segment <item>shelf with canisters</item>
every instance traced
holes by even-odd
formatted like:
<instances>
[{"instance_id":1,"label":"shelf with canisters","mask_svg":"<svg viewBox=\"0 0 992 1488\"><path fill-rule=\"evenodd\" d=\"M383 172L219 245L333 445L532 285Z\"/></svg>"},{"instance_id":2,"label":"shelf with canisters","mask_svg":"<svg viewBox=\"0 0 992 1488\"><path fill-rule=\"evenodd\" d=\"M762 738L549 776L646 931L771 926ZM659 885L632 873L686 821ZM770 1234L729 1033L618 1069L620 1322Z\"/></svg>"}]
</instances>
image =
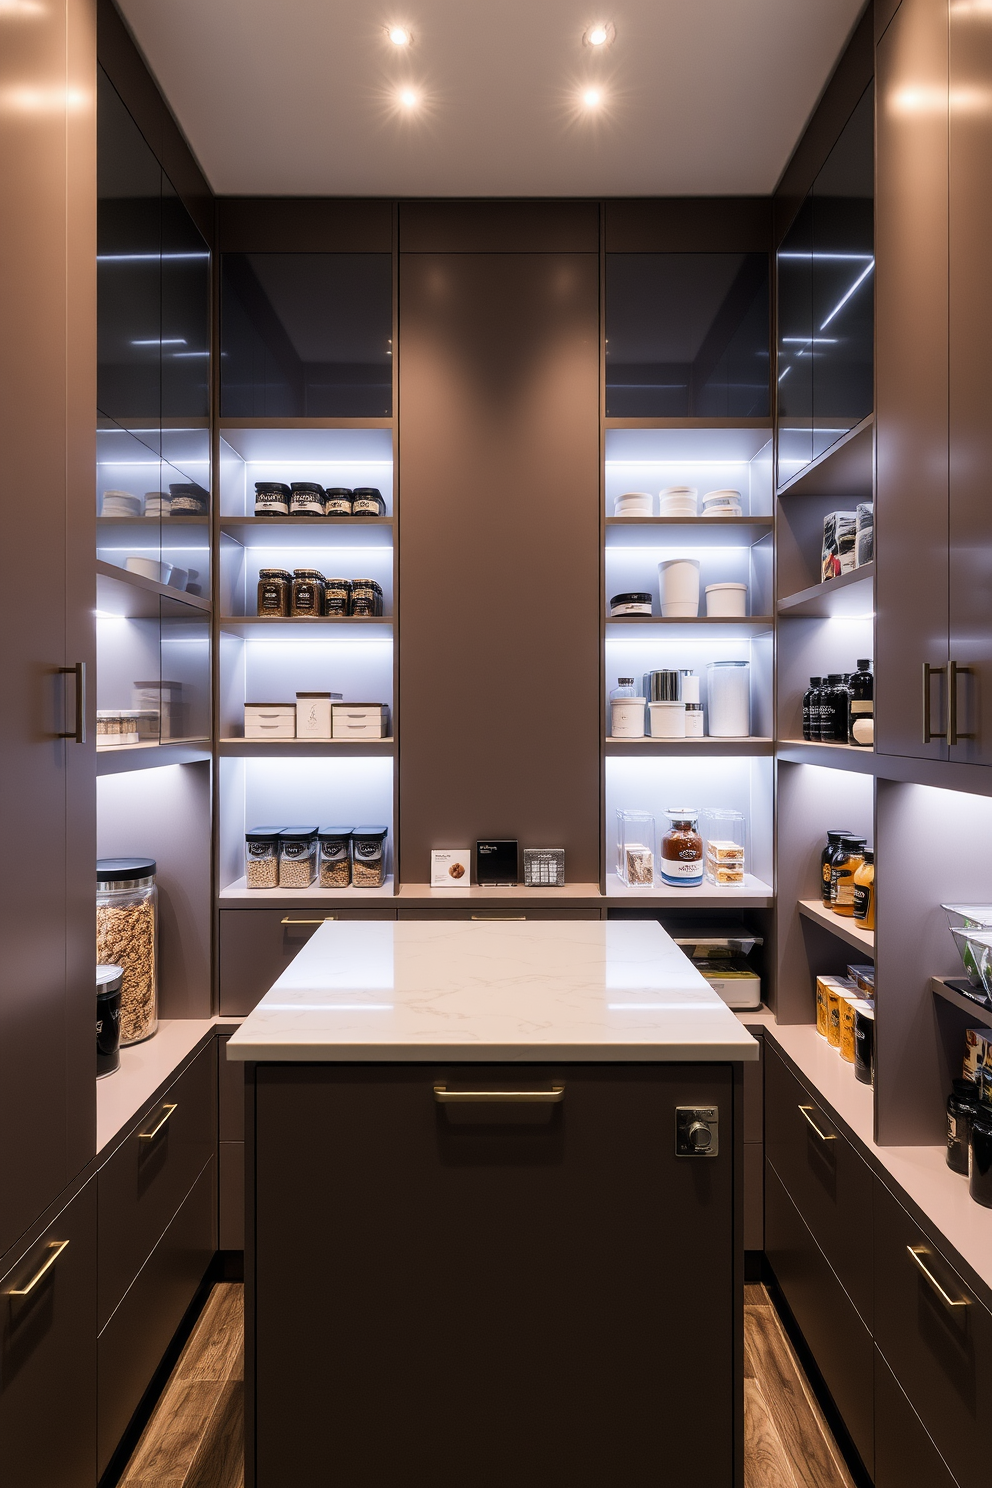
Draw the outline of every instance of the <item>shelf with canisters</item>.
<instances>
[{"instance_id":1,"label":"shelf with canisters","mask_svg":"<svg viewBox=\"0 0 992 1488\"><path fill-rule=\"evenodd\" d=\"M873 931L861 929L853 918L840 915L823 905L819 900L798 900L797 906L800 916L818 925L849 945L874 958L875 936Z\"/></svg>"}]
</instances>

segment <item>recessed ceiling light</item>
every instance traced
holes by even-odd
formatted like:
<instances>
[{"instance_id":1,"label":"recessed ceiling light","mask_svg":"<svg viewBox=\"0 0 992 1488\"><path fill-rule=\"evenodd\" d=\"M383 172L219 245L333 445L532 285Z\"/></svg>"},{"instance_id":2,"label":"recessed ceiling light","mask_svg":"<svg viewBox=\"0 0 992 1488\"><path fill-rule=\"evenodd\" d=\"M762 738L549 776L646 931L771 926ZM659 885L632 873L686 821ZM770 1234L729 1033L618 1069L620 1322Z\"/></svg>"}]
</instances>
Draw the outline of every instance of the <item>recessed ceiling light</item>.
<instances>
[{"instance_id":1,"label":"recessed ceiling light","mask_svg":"<svg viewBox=\"0 0 992 1488\"><path fill-rule=\"evenodd\" d=\"M589 88L584 91L582 95L582 102L586 108L591 109L598 107L602 99L602 95L599 89L593 88Z\"/></svg>"},{"instance_id":2,"label":"recessed ceiling light","mask_svg":"<svg viewBox=\"0 0 992 1488\"><path fill-rule=\"evenodd\" d=\"M583 44L597 48L610 44L615 38L615 27L612 22L604 21L590 26L583 35Z\"/></svg>"},{"instance_id":3,"label":"recessed ceiling light","mask_svg":"<svg viewBox=\"0 0 992 1488\"><path fill-rule=\"evenodd\" d=\"M403 26L397 25L387 27L386 30L388 38L394 45L401 47L409 45L413 40L411 31Z\"/></svg>"},{"instance_id":4,"label":"recessed ceiling light","mask_svg":"<svg viewBox=\"0 0 992 1488\"><path fill-rule=\"evenodd\" d=\"M407 88L400 91L399 96L399 101L405 108L410 109L415 108L419 101L418 94L412 89Z\"/></svg>"}]
</instances>

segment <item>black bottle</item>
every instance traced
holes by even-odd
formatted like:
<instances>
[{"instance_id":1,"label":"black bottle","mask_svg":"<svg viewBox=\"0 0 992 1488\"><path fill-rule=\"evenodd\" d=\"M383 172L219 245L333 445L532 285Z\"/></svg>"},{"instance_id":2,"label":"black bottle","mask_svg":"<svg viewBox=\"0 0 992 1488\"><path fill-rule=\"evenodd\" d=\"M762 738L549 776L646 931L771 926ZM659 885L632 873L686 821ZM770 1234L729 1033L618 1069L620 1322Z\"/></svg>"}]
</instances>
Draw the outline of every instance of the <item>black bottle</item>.
<instances>
[{"instance_id":1,"label":"black bottle","mask_svg":"<svg viewBox=\"0 0 992 1488\"><path fill-rule=\"evenodd\" d=\"M807 741L818 739L818 714L816 710L822 681L822 677L811 677L809 689L804 694L802 707L803 727L803 739Z\"/></svg>"},{"instance_id":2,"label":"black bottle","mask_svg":"<svg viewBox=\"0 0 992 1488\"><path fill-rule=\"evenodd\" d=\"M851 675L848 681L850 692L848 733L847 742L854 747L873 748L874 741L873 716L873 678L870 659L858 659L857 671Z\"/></svg>"},{"instance_id":3,"label":"black bottle","mask_svg":"<svg viewBox=\"0 0 992 1488\"><path fill-rule=\"evenodd\" d=\"M821 855L821 900L825 906L829 906L831 901L832 873L832 860L835 852L841 841L852 836L850 829L832 829L827 831L827 843Z\"/></svg>"},{"instance_id":4,"label":"black bottle","mask_svg":"<svg viewBox=\"0 0 992 1488\"><path fill-rule=\"evenodd\" d=\"M992 1108L983 1100L977 1104L972 1119L970 1134L968 1171L970 1196L977 1202L988 1208L992 1208Z\"/></svg>"},{"instance_id":5,"label":"black bottle","mask_svg":"<svg viewBox=\"0 0 992 1488\"><path fill-rule=\"evenodd\" d=\"M819 738L821 742L846 744L848 733L848 713L850 693L842 674L829 674L826 683L822 690L819 712Z\"/></svg>"},{"instance_id":6,"label":"black bottle","mask_svg":"<svg viewBox=\"0 0 992 1488\"><path fill-rule=\"evenodd\" d=\"M952 1091L947 1101L946 1163L953 1171L966 1176L969 1170L968 1155L972 1124L978 1103L978 1093L974 1081L954 1078Z\"/></svg>"}]
</instances>

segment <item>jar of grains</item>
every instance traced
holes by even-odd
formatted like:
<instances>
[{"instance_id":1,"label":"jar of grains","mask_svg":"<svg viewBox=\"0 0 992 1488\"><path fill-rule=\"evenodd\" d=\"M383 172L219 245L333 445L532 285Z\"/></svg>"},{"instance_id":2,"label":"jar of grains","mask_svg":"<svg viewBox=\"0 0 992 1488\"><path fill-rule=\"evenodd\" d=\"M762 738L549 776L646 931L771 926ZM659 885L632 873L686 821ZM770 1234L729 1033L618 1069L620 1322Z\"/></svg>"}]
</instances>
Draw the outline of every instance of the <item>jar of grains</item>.
<instances>
[{"instance_id":1,"label":"jar of grains","mask_svg":"<svg viewBox=\"0 0 992 1488\"><path fill-rule=\"evenodd\" d=\"M325 615L330 616L347 617L351 612L352 582L344 578L326 578L325 583Z\"/></svg>"},{"instance_id":2,"label":"jar of grains","mask_svg":"<svg viewBox=\"0 0 992 1488\"><path fill-rule=\"evenodd\" d=\"M352 827L327 826L321 827L318 833L319 853L319 882L321 887L342 888L350 886L352 875L351 850Z\"/></svg>"},{"instance_id":3,"label":"jar of grains","mask_svg":"<svg viewBox=\"0 0 992 1488\"><path fill-rule=\"evenodd\" d=\"M246 830L245 839L246 843L245 852L246 885L248 889L270 889L278 887L278 844L281 828L268 826Z\"/></svg>"},{"instance_id":4,"label":"jar of grains","mask_svg":"<svg viewBox=\"0 0 992 1488\"><path fill-rule=\"evenodd\" d=\"M353 853L352 877L354 887L377 888L385 884L386 838L388 829L384 827L355 827L352 835Z\"/></svg>"},{"instance_id":5,"label":"jar of grains","mask_svg":"<svg viewBox=\"0 0 992 1488\"><path fill-rule=\"evenodd\" d=\"M317 851L317 826L284 828L279 835L279 888L303 889L310 886L316 877Z\"/></svg>"},{"instance_id":6,"label":"jar of grains","mask_svg":"<svg viewBox=\"0 0 992 1488\"><path fill-rule=\"evenodd\" d=\"M122 1046L138 1043L154 1034L158 1023L157 1008L158 956L156 862L149 857L97 859L97 964L119 966L123 972L120 1014L120 1042Z\"/></svg>"},{"instance_id":7,"label":"jar of grains","mask_svg":"<svg viewBox=\"0 0 992 1488\"><path fill-rule=\"evenodd\" d=\"M376 580L368 578L354 578L352 583L351 614L356 617L372 618L383 614L383 590Z\"/></svg>"},{"instance_id":8,"label":"jar of grains","mask_svg":"<svg viewBox=\"0 0 992 1488\"><path fill-rule=\"evenodd\" d=\"M324 614L324 577L317 569L295 569L291 592L291 616L319 617Z\"/></svg>"},{"instance_id":9,"label":"jar of grains","mask_svg":"<svg viewBox=\"0 0 992 1488\"><path fill-rule=\"evenodd\" d=\"M260 569L257 593L257 612L259 616L289 617L290 612L290 602L292 582L292 575L285 569Z\"/></svg>"}]
</instances>

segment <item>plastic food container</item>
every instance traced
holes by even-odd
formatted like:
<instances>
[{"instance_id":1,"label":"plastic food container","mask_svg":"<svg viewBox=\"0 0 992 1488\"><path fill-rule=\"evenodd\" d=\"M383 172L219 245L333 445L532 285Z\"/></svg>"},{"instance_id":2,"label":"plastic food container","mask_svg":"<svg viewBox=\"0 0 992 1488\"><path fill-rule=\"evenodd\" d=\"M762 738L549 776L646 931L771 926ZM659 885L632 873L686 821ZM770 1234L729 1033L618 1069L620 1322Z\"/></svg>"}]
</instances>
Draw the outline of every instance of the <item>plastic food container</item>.
<instances>
[{"instance_id":1,"label":"plastic food container","mask_svg":"<svg viewBox=\"0 0 992 1488\"><path fill-rule=\"evenodd\" d=\"M680 701L651 701L648 706L650 722L650 734L652 738L673 739L686 737L686 705Z\"/></svg>"},{"instance_id":2,"label":"plastic food container","mask_svg":"<svg viewBox=\"0 0 992 1488\"><path fill-rule=\"evenodd\" d=\"M611 738L641 738L645 737L644 716L646 698L642 696L615 698L610 700L611 716Z\"/></svg>"},{"instance_id":3,"label":"plastic food container","mask_svg":"<svg viewBox=\"0 0 992 1488\"><path fill-rule=\"evenodd\" d=\"M955 930L976 929L985 929L992 930L992 904L942 904L948 920L948 924L962 960L962 964L970 982L975 987L984 986L983 978L976 957L969 947L966 936L960 937L955 934Z\"/></svg>"},{"instance_id":4,"label":"plastic food container","mask_svg":"<svg viewBox=\"0 0 992 1488\"><path fill-rule=\"evenodd\" d=\"M360 826L354 828L352 835L352 881L355 888L377 888L385 884L386 842L388 828L384 826Z\"/></svg>"},{"instance_id":5,"label":"plastic food container","mask_svg":"<svg viewBox=\"0 0 992 1488\"><path fill-rule=\"evenodd\" d=\"M626 886L637 889L653 889L655 885L656 832L655 819L651 814L642 812L617 810L617 875Z\"/></svg>"},{"instance_id":6,"label":"plastic food container","mask_svg":"<svg viewBox=\"0 0 992 1488\"><path fill-rule=\"evenodd\" d=\"M662 561L659 565L659 575L661 610L663 617L694 618L698 616L699 602L699 560L680 558Z\"/></svg>"},{"instance_id":7,"label":"plastic food container","mask_svg":"<svg viewBox=\"0 0 992 1488\"><path fill-rule=\"evenodd\" d=\"M351 614L356 617L372 618L383 615L383 590L376 580L368 578L355 578L351 584Z\"/></svg>"},{"instance_id":8,"label":"plastic food container","mask_svg":"<svg viewBox=\"0 0 992 1488\"><path fill-rule=\"evenodd\" d=\"M120 1013L120 1041L123 1046L135 1044L153 1035L157 1028L157 1000L158 958L156 863L152 858L131 857L97 859L97 964L119 966L123 973Z\"/></svg>"},{"instance_id":9,"label":"plastic food container","mask_svg":"<svg viewBox=\"0 0 992 1488\"><path fill-rule=\"evenodd\" d=\"M290 486L290 515L321 517L325 516L325 495L323 486L312 482L292 482Z\"/></svg>"},{"instance_id":10,"label":"plastic food container","mask_svg":"<svg viewBox=\"0 0 992 1488\"><path fill-rule=\"evenodd\" d=\"M680 516L696 517L697 513L697 488L675 486L661 490L659 494L659 515L663 517Z\"/></svg>"},{"instance_id":11,"label":"plastic food container","mask_svg":"<svg viewBox=\"0 0 992 1488\"><path fill-rule=\"evenodd\" d=\"M278 844L279 856L279 888L303 889L310 886L316 877L317 867L317 826L284 828L279 834Z\"/></svg>"},{"instance_id":12,"label":"plastic food container","mask_svg":"<svg viewBox=\"0 0 992 1488\"><path fill-rule=\"evenodd\" d=\"M285 516L289 515L290 488L287 484L276 482L255 482L255 516Z\"/></svg>"},{"instance_id":13,"label":"plastic food container","mask_svg":"<svg viewBox=\"0 0 992 1488\"><path fill-rule=\"evenodd\" d=\"M650 517L653 513L653 499L651 493L633 491L624 493L616 497L614 513L618 517Z\"/></svg>"},{"instance_id":14,"label":"plastic food container","mask_svg":"<svg viewBox=\"0 0 992 1488\"><path fill-rule=\"evenodd\" d=\"M743 814L735 810L708 809L703 814L703 835L705 847L705 876L709 882L719 885L744 885L745 872L747 823Z\"/></svg>"},{"instance_id":15,"label":"plastic food container","mask_svg":"<svg viewBox=\"0 0 992 1488\"><path fill-rule=\"evenodd\" d=\"M352 857L351 846L353 827L328 826L319 828L318 837L319 880L321 888L347 888L352 880Z\"/></svg>"},{"instance_id":16,"label":"plastic food container","mask_svg":"<svg viewBox=\"0 0 992 1488\"><path fill-rule=\"evenodd\" d=\"M116 1071L120 1063L120 1022L123 969L116 965L97 965L96 970L96 1077L100 1079Z\"/></svg>"},{"instance_id":17,"label":"plastic food container","mask_svg":"<svg viewBox=\"0 0 992 1488\"><path fill-rule=\"evenodd\" d=\"M992 1005L992 930L967 928L952 926L951 932L971 984L982 989L985 998L974 998L986 1006Z\"/></svg>"},{"instance_id":18,"label":"plastic food container","mask_svg":"<svg viewBox=\"0 0 992 1488\"><path fill-rule=\"evenodd\" d=\"M381 517L386 516L386 508L385 501L378 488L354 488L352 495L352 516Z\"/></svg>"},{"instance_id":19,"label":"plastic food container","mask_svg":"<svg viewBox=\"0 0 992 1488\"><path fill-rule=\"evenodd\" d=\"M742 515L742 500L741 493L733 489L727 488L712 491L703 495L701 503L701 513L704 517L709 516Z\"/></svg>"},{"instance_id":20,"label":"plastic food container","mask_svg":"<svg viewBox=\"0 0 992 1488\"><path fill-rule=\"evenodd\" d=\"M272 826L264 826L248 830L245 835L245 867L246 885L248 889L270 889L278 887L278 845L281 828Z\"/></svg>"},{"instance_id":21,"label":"plastic food container","mask_svg":"<svg viewBox=\"0 0 992 1488\"><path fill-rule=\"evenodd\" d=\"M290 610L291 616L308 617L318 617L324 613L324 577L318 570L304 569L295 569L291 589Z\"/></svg>"},{"instance_id":22,"label":"plastic food container","mask_svg":"<svg viewBox=\"0 0 992 1488\"><path fill-rule=\"evenodd\" d=\"M748 586L743 583L728 582L709 585L705 587L706 603L706 612L708 617L746 617Z\"/></svg>"},{"instance_id":23,"label":"plastic food container","mask_svg":"<svg viewBox=\"0 0 992 1488\"><path fill-rule=\"evenodd\" d=\"M610 617L629 615L645 615L650 616L652 612L652 596L645 592L633 592L616 595L610 599Z\"/></svg>"},{"instance_id":24,"label":"plastic food container","mask_svg":"<svg viewBox=\"0 0 992 1488\"><path fill-rule=\"evenodd\" d=\"M745 661L710 662L707 667L708 734L714 737L748 737L750 728L749 707L749 663Z\"/></svg>"},{"instance_id":25,"label":"plastic food container","mask_svg":"<svg viewBox=\"0 0 992 1488\"><path fill-rule=\"evenodd\" d=\"M352 516L353 493L350 488L327 488L325 492L325 516Z\"/></svg>"},{"instance_id":26,"label":"plastic food container","mask_svg":"<svg viewBox=\"0 0 992 1488\"><path fill-rule=\"evenodd\" d=\"M276 568L260 570L257 591L257 612L258 616L281 617L288 617L290 613L292 580L292 576L288 571Z\"/></svg>"}]
</instances>

